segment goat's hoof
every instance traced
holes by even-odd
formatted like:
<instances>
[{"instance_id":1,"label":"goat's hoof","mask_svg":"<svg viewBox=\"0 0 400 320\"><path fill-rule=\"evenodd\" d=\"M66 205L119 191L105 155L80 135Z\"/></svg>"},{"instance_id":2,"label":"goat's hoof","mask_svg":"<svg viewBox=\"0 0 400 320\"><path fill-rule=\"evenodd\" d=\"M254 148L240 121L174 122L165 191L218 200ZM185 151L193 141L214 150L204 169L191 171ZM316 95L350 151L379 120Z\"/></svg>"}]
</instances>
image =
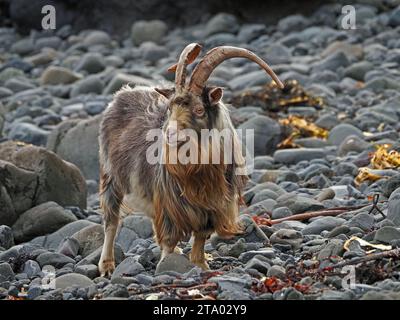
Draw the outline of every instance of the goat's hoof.
<instances>
[{"instance_id":1,"label":"goat's hoof","mask_svg":"<svg viewBox=\"0 0 400 320\"><path fill-rule=\"evenodd\" d=\"M113 260L104 260L99 263L99 270L101 277L111 277L115 269L115 261Z\"/></svg>"},{"instance_id":2,"label":"goat's hoof","mask_svg":"<svg viewBox=\"0 0 400 320\"><path fill-rule=\"evenodd\" d=\"M210 268L207 262L205 261L203 262L191 262L194 264L199 267L205 271L211 270L210 269Z\"/></svg>"}]
</instances>

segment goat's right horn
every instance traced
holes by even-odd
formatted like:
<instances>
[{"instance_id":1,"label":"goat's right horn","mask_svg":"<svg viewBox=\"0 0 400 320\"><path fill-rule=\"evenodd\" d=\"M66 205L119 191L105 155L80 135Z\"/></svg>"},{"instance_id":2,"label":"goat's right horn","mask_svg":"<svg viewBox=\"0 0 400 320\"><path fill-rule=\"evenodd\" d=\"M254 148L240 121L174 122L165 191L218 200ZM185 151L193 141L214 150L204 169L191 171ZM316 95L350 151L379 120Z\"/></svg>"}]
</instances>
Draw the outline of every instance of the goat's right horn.
<instances>
[{"instance_id":1,"label":"goat's right horn","mask_svg":"<svg viewBox=\"0 0 400 320\"><path fill-rule=\"evenodd\" d=\"M284 86L277 76L267 63L255 54L249 50L241 48L228 46L220 46L222 47L217 47L207 52L206 54L196 66L192 73L189 84L189 90L197 95L201 95L206 82L210 76L213 70L221 63L225 60L236 57L240 57L247 58L255 62L263 68L272 78L279 87L283 88Z\"/></svg>"},{"instance_id":2,"label":"goat's right horn","mask_svg":"<svg viewBox=\"0 0 400 320\"><path fill-rule=\"evenodd\" d=\"M191 64L195 60L199 54L202 48L198 43L191 43L184 48L181 54L177 63L168 68L168 71L175 72L175 82L176 90L181 90L185 86L186 80L187 65Z\"/></svg>"}]
</instances>

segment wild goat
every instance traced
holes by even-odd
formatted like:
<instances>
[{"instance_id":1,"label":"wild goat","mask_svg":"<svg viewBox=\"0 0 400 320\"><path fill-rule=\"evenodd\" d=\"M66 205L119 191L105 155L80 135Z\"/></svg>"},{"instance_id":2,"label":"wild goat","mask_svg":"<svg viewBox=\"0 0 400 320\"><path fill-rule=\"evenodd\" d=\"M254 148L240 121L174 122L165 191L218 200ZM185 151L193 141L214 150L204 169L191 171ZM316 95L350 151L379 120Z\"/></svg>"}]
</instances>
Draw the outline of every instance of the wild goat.
<instances>
[{"instance_id":1,"label":"wild goat","mask_svg":"<svg viewBox=\"0 0 400 320\"><path fill-rule=\"evenodd\" d=\"M190 238L193 233L194 239L190 260L204 269L208 268L204 255L204 245L209 236L214 232L223 237L229 237L241 232L238 223L238 210L241 193L247 180L247 176L235 174L235 169L244 162L240 152L235 151L236 160L229 164L222 163L196 164L162 162L154 164L149 163L146 154L153 141L147 141L146 134L153 129L163 130L160 158L167 159L170 153L178 150L188 138L180 134L183 129L192 129L199 134L202 129L229 129L234 145L238 145L238 137L231 122L227 109L221 101L223 90L218 87L209 87L205 85L213 70L226 59L237 57L247 58L259 64L274 80L279 86L284 87L275 74L265 62L253 53L245 49L225 46L212 49L198 63L192 73L189 83L186 84L186 66L193 62L201 51L200 44L191 43L182 51L178 63L171 67L169 71L175 71L175 88L166 89L139 87L133 88L126 87L118 92L104 113L99 135L100 153L100 198L104 216L105 239L99 265L99 269L102 275L111 275L115 267L114 258L114 243L119 221L119 212L126 206L145 213L152 218L156 239L162 251L161 260L168 254L174 251L179 241ZM196 148L201 148L202 144L195 140Z\"/></svg>"}]
</instances>

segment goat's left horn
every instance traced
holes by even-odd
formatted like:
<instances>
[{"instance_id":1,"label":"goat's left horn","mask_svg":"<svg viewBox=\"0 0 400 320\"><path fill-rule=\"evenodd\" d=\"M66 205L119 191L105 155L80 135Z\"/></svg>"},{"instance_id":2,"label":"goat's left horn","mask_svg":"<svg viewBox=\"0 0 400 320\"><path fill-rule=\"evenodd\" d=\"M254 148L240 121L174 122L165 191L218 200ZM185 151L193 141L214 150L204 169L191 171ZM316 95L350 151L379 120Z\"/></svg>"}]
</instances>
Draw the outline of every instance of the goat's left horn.
<instances>
[{"instance_id":1,"label":"goat's left horn","mask_svg":"<svg viewBox=\"0 0 400 320\"><path fill-rule=\"evenodd\" d=\"M185 47L180 56L178 63L175 64L168 68L168 71L175 72L175 85L177 90L181 90L185 86L186 80L187 65L191 64L196 59L200 52L202 48L198 43L191 43Z\"/></svg>"},{"instance_id":2,"label":"goat's left horn","mask_svg":"<svg viewBox=\"0 0 400 320\"><path fill-rule=\"evenodd\" d=\"M284 87L283 83L279 79L269 65L254 53L246 49L236 47L226 46L220 46L222 47L217 47L207 52L207 53L196 66L192 73L189 84L189 90L197 95L201 95L206 82L215 68L224 61L231 58L240 57L247 58L255 62L263 68L271 77L280 88Z\"/></svg>"}]
</instances>

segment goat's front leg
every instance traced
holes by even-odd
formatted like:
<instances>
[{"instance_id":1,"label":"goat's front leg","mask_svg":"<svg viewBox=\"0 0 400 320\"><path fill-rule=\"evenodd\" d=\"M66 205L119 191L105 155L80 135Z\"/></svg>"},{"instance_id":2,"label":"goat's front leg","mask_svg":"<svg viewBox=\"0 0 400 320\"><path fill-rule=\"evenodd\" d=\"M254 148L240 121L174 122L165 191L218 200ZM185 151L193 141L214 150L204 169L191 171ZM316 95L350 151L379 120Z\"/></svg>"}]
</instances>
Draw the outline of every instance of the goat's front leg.
<instances>
[{"instance_id":1,"label":"goat's front leg","mask_svg":"<svg viewBox=\"0 0 400 320\"><path fill-rule=\"evenodd\" d=\"M206 261L204 249L205 243L208 237L208 233L197 232L195 233L194 234L194 241L191 252L190 256L191 262L198 266L204 270L209 270L209 267Z\"/></svg>"}]
</instances>

